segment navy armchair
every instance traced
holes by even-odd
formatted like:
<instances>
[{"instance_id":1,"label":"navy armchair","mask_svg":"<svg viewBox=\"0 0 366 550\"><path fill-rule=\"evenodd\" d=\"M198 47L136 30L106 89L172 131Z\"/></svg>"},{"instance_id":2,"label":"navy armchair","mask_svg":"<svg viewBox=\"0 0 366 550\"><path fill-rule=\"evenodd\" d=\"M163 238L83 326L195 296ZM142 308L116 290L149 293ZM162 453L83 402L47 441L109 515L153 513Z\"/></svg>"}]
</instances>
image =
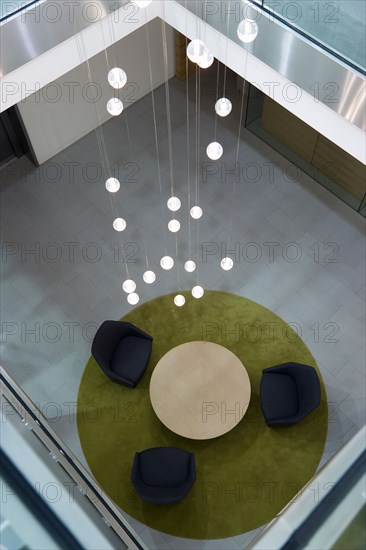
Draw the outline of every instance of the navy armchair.
<instances>
[{"instance_id":1,"label":"navy armchair","mask_svg":"<svg viewBox=\"0 0 366 550\"><path fill-rule=\"evenodd\" d=\"M297 363L287 363L268 368L263 370L260 388L260 398L263 415L268 426L289 426L298 423L316 408L319 406L321 398L321 391L319 379L316 371L313 367Z\"/></svg>"},{"instance_id":2,"label":"navy armchair","mask_svg":"<svg viewBox=\"0 0 366 550\"><path fill-rule=\"evenodd\" d=\"M134 388L142 377L148 365L151 353L152 345L152 337L130 323L124 322L107 320L102 323L97 332L92 343L92 354L98 364L109 378L115 382Z\"/></svg>"},{"instance_id":3,"label":"navy armchair","mask_svg":"<svg viewBox=\"0 0 366 550\"><path fill-rule=\"evenodd\" d=\"M196 475L194 454L178 448L170 447L155 447L136 453L131 474L131 480L134 487L139 496L143 501L155 504L170 504L178 502L184 499L194 484L196 479Z\"/></svg>"}]
</instances>

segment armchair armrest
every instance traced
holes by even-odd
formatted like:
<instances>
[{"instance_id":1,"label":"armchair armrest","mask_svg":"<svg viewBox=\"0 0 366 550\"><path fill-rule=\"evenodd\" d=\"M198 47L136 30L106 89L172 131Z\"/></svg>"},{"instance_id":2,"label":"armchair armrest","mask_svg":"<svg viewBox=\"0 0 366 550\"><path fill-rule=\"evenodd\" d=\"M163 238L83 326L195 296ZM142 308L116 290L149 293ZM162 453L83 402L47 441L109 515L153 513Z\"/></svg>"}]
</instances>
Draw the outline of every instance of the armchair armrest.
<instances>
[{"instance_id":1,"label":"armchair armrest","mask_svg":"<svg viewBox=\"0 0 366 550\"><path fill-rule=\"evenodd\" d=\"M134 482L140 481L139 472L139 454L137 451L135 454L132 470L131 473L131 481Z\"/></svg>"},{"instance_id":2,"label":"armchair armrest","mask_svg":"<svg viewBox=\"0 0 366 550\"><path fill-rule=\"evenodd\" d=\"M134 388L136 384L132 381L124 376L120 374L116 375L116 373L108 367L102 369L109 378L113 381L117 383L122 384L121 383L131 388Z\"/></svg>"},{"instance_id":3,"label":"armchair armrest","mask_svg":"<svg viewBox=\"0 0 366 550\"><path fill-rule=\"evenodd\" d=\"M125 323L127 331L128 334L132 336L138 336L152 341L153 340L152 336L151 336L137 327L130 323Z\"/></svg>"},{"instance_id":4,"label":"armchair armrest","mask_svg":"<svg viewBox=\"0 0 366 550\"><path fill-rule=\"evenodd\" d=\"M187 484L188 482L190 484L195 482L196 481L196 477L195 458L194 453L191 453L190 458L189 468L189 472L187 480Z\"/></svg>"},{"instance_id":5,"label":"armchair armrest","mask_svg":"<svg viewBox=\"0 0 366 550\"><path fill-rule=\"evenodd\" d=\"M286 363L267 368L262 371L264 373L268 372L271 373L279 373L291 375L290 374L292 370L291 367L293 367L295 363L289 362L287 363Z\"/></svg>"}]
</instances>

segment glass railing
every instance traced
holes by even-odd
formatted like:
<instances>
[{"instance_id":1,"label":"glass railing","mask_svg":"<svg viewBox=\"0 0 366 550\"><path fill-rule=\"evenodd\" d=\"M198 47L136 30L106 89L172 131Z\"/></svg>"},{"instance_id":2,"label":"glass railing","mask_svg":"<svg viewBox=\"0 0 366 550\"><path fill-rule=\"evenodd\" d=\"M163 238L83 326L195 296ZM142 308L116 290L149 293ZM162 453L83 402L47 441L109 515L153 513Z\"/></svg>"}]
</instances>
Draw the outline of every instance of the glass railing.
<instances>
[{"instance_id":1,"label":"glass railing","mask_svg":"<svg viewBox=\"0 0 366 550\"><path fill-rule=\"evenodd\" d=\"M254 0L258 3L263 3L263 7L282 21L296 29L348 63L353 65L362 70L366 68L366 45L365 36L366 14L366 0L299 0L295 1L281 0Z\"/></svg>"},{"instance_id":2,"label":"glass railing","mask_svg":"<svg viewBox=\"0 0 366 550\"><path fill-rule=\"evenodd\" d=\"M200 13L212 14L217 12L224 13L238 13L247 2L257 5L269 16L284 23L347 64L365 74L366 66L366 40L365 36L366 16L366 0L236 0L177 0L182 4L186 4L189 10ZM46 0L0 0L0 22L5 22L20 12ZM113 6L114 0L110 0L110 5Z\"/></svg>"},{"instance_id":3,"label":"glass railing","mask_svg":"<svg viewBox=\"0 0 366 550\"><path fill-rule=\"evenodd\" d=\"M223 33L227 33L232 39L236 40L236 27L233 32L230 27L235 23L237 28L238 23L245 17L254 19L258 21L263 17L292 29L329 54L361 73L366 75L366 40L365 36L366 14L366 0L212 0L176 0L181 4ZM256 6L255 10L249 6ZM266 44L269 49L271 44ZM230 25L225 24L229 20Z\"/></svg>"},{"instance_id":4,"label":"glass railing","mask_svg":"<svg viewBox=\"0 0 366 550\"><path fill-rule=\"evenodd\" d=\"M60 550L71 544L73 548L81 548L77 542L59 522L56 529L54 515L51 519L42 506L42 502L34 489L27 482L2 451L0 451L0 463L1 467L0 484L2 495L2 501L0 517L1 548L12 549L19 549L36 548L40 550Z\"/></svg>"},{"instance_id":5,"label":"glass railing","mask_svg":"<svg viewBox=\"0 0 366 550\"><path fill-rule=\"evenodd\" d=\"M0 466L1 470L0 485L2 497L0 528L2 543L6 548L36 548L40 550L56 550L60 548L82 548L111 550L115 548L142 550L146 547L124 517L118 507L108 497L90 474L53 430L37 407L1 366L0 368L0 413L1 437Z\"/></svg>"},{"instance_id":6,"label":"glass railing","mask_svg":"<svg viewBox=\"0 0 366 550\"><path fill-rule=\"evenodd\" d=\"M316 475L287 506L249 545L250 550L270 550L274 549L289 550L318 550L356 550L366 547L365 509L366 484L365 463L366 456L365 445L366 430L364 426Z\"/></svg>"}]
</instances>

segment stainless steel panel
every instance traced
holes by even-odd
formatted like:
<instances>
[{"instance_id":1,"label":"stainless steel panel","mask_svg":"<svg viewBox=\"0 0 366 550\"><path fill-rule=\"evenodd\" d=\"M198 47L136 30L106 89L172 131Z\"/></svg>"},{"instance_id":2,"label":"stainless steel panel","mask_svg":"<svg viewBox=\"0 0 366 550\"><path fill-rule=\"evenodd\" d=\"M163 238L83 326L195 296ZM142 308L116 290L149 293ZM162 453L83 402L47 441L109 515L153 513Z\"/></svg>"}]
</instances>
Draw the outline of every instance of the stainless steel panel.
<instances>
[{"instance_id":1,"label":"stainless steel panel","mask_svg":"<svg viewBox=\"0 0 366 550\"><path fill-rule=\"evenodd\" d=\"M257 8L245 1L238 0L161 0L165 2L178 2L200 18L249 51L259 59L307 92L314 96L315 100L323 103L362 130L366 130L365 112L366 96L365 79L359 74L289 28L265 15ZM133 16L134 6L127 6L130 0L86 0L64 1L47 0L0 26L2 51L1 60L1 76L7 74L62 42L106 15L125 5L126 16ZM256 18L259 29L258 36L253 43L245 45L238 39L236 32L238 24L244 16Z\"/></svg>"},{"instance_id":2,"label":"stainless steel panel","mask_svg":"<svg viewBox=\"0 0 366 550\"><path fill-rule=\"evenodd\" d=\"M177 0L180 4L218 30L272 68L313 96L315 100L323 103L359 128L365 131L366 90L364 77L353 69L327 53L295 31L260 11L260 8L254 6L248 2L240 0ZM250 17L257 21L259 31L256 40L249 44L243 44L237 36L237 26L244 17Z\"/></svg>"},{"instance_id":3,"label":"stainless steel panel","mask_svg":"<svg viewBox=\"0 0 366 550\"><path fill-rule=\"evenodd\" d=\"M4 76L64 41L113 12L124 5L129 4L129 0L56 0L47 0L35 5L0 25L0 35L1 49L0 64L1 76ZM126 10L126 17L133 16L132 7Z\"/></svg>"}]
</instances>

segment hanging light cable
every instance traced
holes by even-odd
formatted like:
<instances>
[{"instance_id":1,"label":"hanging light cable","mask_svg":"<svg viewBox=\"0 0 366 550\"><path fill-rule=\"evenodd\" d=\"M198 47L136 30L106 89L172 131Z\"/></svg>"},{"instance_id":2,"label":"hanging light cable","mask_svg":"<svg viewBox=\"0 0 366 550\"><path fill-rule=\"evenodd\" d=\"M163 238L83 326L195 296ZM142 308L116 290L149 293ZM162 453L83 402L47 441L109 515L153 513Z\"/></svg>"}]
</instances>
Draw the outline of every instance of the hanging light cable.
<instances>
[{"instance_id":1,"label":"hanging light cable","mask_svg":"<svg viewBox=\"0 0 366 550\"><path fill-rule=\"evenodd\" d=\"M186 71L186 115L187 137L187 191L188 213L188 257L191 258L192 251L191 246L191 218L190 214L191 204L191 195L190 162L190 130L189 107L189 63L188 56L185 57ZM196 264L191 260L185 261L185 270L189 272L195 270ZM186 32L187 37L188 32L187 23L188 3L188 0L185 0L185 6L186 12L185 16ZM186 37L185 40L187 41Z\"/></svg>"},{"instance_id":2,"label":"hanging light cable","mask_svg":"<svg viewBox=\"0 0 366 550\"><path fill-rule=\"evenodd\" d=\"M217 65L217 69L216 88L216 98L218 98L219 90L219 84L220 66L220 62L218 58ZM215 118L214 127L214 140L216 143L217 135L217 126L218 114L215 108L215 115L214 120ZM219 42L220 40L221 32L220 34L219 32Z\"/></svg>"},{"instance_id":3,"label":"hanging light cable","mask_svg":"<svg viewBox=\"0 0 366 550\"><path fill-rule=\"evenodd\" d=\"M155 282L156 278L155 272L150 269L149 265L149 261L147 251L146 241L144 237L144 233L143 230L140 237L144 254L146 266L146 269L143 274L143 279L146 284L151 284ZM145 12L145 20L146 38L148 58L150 78L152 93L153 95L153 82L152 77L151 56L149 38L148 23L146 11ZM128 144L130 155L132 162L135 157L133 150L130 130L129 126L127 113L125 113L126 131L128 140ZM154 98L153 101L153 109L154 123L156 118ZM160 180L160 167L159 156L158 158L158 162L159 182ZM138 6L142 8L146 6ZM156 124L155 127L156 130Z\"/></svg>"},{"instance_id":4,"label":"hanging light cable","mask_svg":"<svg viewBox=\"0 0 366 550\"><path fill-rule=\"evenodd\" d=\"M110 173L110 165L103 131L101 118L96 101L94 103L96 116L98 125L95 131L98 147L103 169L105 176ZM87 77L89 82L93 82L91 69L89 59L87 53L85 44L82 33L80 31L80 26L77 19L75 19L76 29L75 38L79 54L80 64L85 63L87 72ZM113 226L116 231L121 232L126 228L126 221L119 216L113 193L108 193L113 214L114 219ZM127 276L127 280L130 280L130 276L128 268L123 240L122 241L122 249L123 261ZM108 63L108 53L105 51L106 60ZM104 32L103 34L103 41L104 39ZM106 46L105 41L104 44Z\"/></svg>"},{"instance_id":5,"label":"hanging light cable","mask_svg":"<svg viewBox=\"0 0 366 550\"><path fill-rule=\"evenodd\" d=\"M200 68L198 68L198 92L199 96L198 101L198 147L197 172L197 176L196 183L197 181L196 196L196 204L199 205L200 199L199 191L200 193L198 173L199 171L200 147L200 122L201 100L201 77ZM196 271L196 277L197 285L192 289L192 293L193 297L198 298L202 296L198 290L198 288L201 288L198 283L199 283L199 266ZM198 220L197 224L197 255L199 254L200 244L200 224ZM201 212L197 219L199 220L202 215L202 209L198 206Z\"/></svg>"},{"instance_id":6,"label":"hanging light cable","mask_svg":"<svg viewBox=\"0 0 366 550\"><path fill-rule=\"evenodd\" d=\"M226 98L217 99L219 94L219 85L220 65L220 61L218 60L217 68L216 91L215 115L214 124L214 140L207 145L206 152L207 156L212 160L216 160L220 159L223 153L223 148L221 144L217 140L217 126L218 116L223 116L222 111L221 105L223 104L222 100ZM226 79L226 66L225 64L224 75L224 83ZM221 33L219 33L219 45L220 43L220 39ZM226 50L226 62L227 60L227 48ZM229 23L229 16L228 18L228 25ZM227 30L228 33L228 27Z\"/></svg>"},{"instance_id":7,"label":"hanging light cable","mask_svg":"<svg viewBox=\"0 0 366 550\"><path fill-rule=\"evenodd\" d=\"M168 136L169 157L170 175L170 187L171 197L175 197L174 188L173 156L172 141L171 112L170 99L169 82L168 59L168 52L166 31L165 16L161 23L162 25L163 51L164 74L166 97L166 110L167 114ZM176 262L177 280L178 294L174 300L175 305L180 306L184 305L185 301L184 296L180 294L181 287L180 282L178 239L177 233L175 230L175 248ZM163 16L164 16L164 1L163 3ZM174 210L173 215L174 217Z\"/></svg>"},{"instance_id":8,"label":"hanging light cable","mask_svg":"<svg viewBox=\"0 0 366 550\"><path fill-rule=\"evenodd\" d=\"M111 51L114 58L116 57L114 47L114 32L111 19L110 17L103 18L101 17L99 21L103 40L106 63L108 70L107 76L110 84L116 91L121 88L127 83L127 76L125 72L115 64L114 68L111 67L104 31L104 25L108 24L111 39L110 42ZM106 108L108 112L111 116L118 116L123 112L124 106L122 101L118 97L114 96L107 101Z\"/></svg>"},{"instance_id":9,"label":"hanging light cable","mask_svg":"<svg viewBox=\"0 0 366 550\"><path fill-rule=\"evenodd\" d=\"M197 220L201 218L203 213L202 209L199 205L199 173L200 151L200 84L200 67L197 63L196 70L196 94L195 98L196 120L196 163L195 186L195 206L190 208L190 214L192 218ZM201 19L197 18L197 37L200 33L200 20ZM197 234L198 232L198 224L197 226Z\"/></svg>"},{"instance_id":10,"label":"hanging light cable","mask_svg":"<svg viewBox=\"0 0 366 550\"><path fill-rule=\"evenodd\" d=\"M163 194L162 185L161 170L160 159L159 146L157 126L156 107L155 103L154 86L152 72L151 52L150 45L149 31L147 21L147 16L145 12L145 24L147 45L148 59L149 73L151 90L152 108L154 126L155 146L157 162L158 181L160 198L160 205L162 225L165 256L167 256L166 231L165 227L164 216L165 210L163 204ZM145 278L150 279L153 277L149 274L147 276L145 272Z\"/></svg>"},{"instance_id":11,"label":"hanging light cable","mask_svg":"<svg viewBox=\"0 0 366 550\"><path fill-rule=\"evenodd\" d=\"M230 22L231 4L231 0L229 0L229 9L227 15L226 39L226 44L225 61L224 68L223 89L223 96L225 99L226 90L227 70L228 51L229 41L229 34Z\"/></svg>"},{"instance_id":12,"label":"hanging light cable","mask_svg":"<svg viewBox=\"0 0 366 550\"><path fill-rule=\"evenodd\" d=\"M196 254L199 255L200 246L200 225L199 220L203 214L202 209L199 205L200 201L199 172L200 162L200 132L201 97L201 67L199 63L196 72L196 206L192 207L190 210L191 217L198 220L197 223L197 235ZM195 271L197 284L192 288L192 296L199 299L203 294L203 290L199 284L199 269L194 262L190 261L191 262L186 262L185 267L187 271ZM204 14L206 14L206 1L204 7Z\"/></svg>"},{"instance_id":13,"label":"hanging light cable","mask_svg":"<svg viewBox=\"0 0 366 550\"><path fill-rule=\"evenodd\" d=\"M230 250L231 236L232 235L233 219L234 197L236 188L237 176L240 181L239 153L240 149L240 142L242 125L244 108L245 88L246 80L245 80L248 61L249 53L250 52L246 51L246 57L245 62L243 83L242 92L240 114L239 118L238 135L236 151L235 166L238 171L238 175L236 172L234 179L232 191L232 201L230 217L229 229L227 246L227 250ZM233 261L230 257L226 257L221 260L221 266L223 270L230 270L233 266Z\"/></svg>"},{"instance_id":14,"label":"hanging light cable","mask_svg":"<svg viewBox=\"0 0 366 550\"><path fill-rule=\"evenodd\" d=\"M118 90L124 88L127 83L127 74L123 69L119 67L117 59L116 48L116 39L113 22L115 18L109 17L107 19L109 26L109 30L111 41L111 45L110 49L113 57L113 68L110 69L107 76L108 81L111 87ZM110 64L106 56L107 65L109 68Z\"/></svg>"},{"instance_id":15,"label":"hanging light cable","mask_svg":"<svg viewBox=\"0 0 366 550\"><path fill-rule=\"evenodd\" d=\"M226 97L226 89L227 63L228 55L229 31L230 13L230 9L228 10L227 27L226 32L227 38L226 45L225 62L224 66L223 91L223 96L219 99L218 92L218 86L219 78L217 78L217 90L215 108L215 121L217 121L217 116L224 117L230 114L232 107L231 101ZM219 41L220 39L221 33L219 33ZM215 133L215 142L216 140L216 131ZM219 72L217 76L219 77Z\"/></svg>"}]
</instances>

